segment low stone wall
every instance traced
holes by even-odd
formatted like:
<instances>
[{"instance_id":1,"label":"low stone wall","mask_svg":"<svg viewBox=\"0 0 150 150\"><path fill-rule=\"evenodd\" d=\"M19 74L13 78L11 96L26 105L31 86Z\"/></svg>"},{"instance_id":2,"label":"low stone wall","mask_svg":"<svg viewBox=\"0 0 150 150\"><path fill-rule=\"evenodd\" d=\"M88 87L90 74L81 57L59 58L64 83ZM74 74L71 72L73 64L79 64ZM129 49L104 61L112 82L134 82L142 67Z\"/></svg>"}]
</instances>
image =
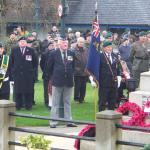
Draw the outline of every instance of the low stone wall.
<instances>
[{"instance_id":1,"label":"low stone wall","mask_svg":"<svg viewBox=\"0 0 150 150\"><path fill-rule=\"evenodd\" d=\"M144 144L150 144L150 133L145 132L133 131L126 130L122 130L122 139L117 139L119 140L128 142L132 142ZM89 141L91 142L87 141L81 141L81 150L95 150L95 142ZM119 150L139 150L142 148L133 146L128 146L122 145Z\"/></svg>"},{"instance_id":2,"label":"low stone wall","mask_svg":"<svg viewBox=\"0 0 150 150\"><path fill-rule=\"evenodd\" d=\"M133 131L126 130L122 130L122 139L123 141L132 142L144 144L150 144L150 133L145 132ZM138 150L142 149L140 147L128 146L122 146L122 150Z\"/></svg>"},{"instance_id":3,"label":"low stone wall","mask_svg":"<svg viewBox=\"0 0 150 150\"><path fill-rule=\"evenodd\" d=\"M95 142L91 141L86 141L82 140L80 143L80 150L95 150Z\"/></svg>"}]
</instances>

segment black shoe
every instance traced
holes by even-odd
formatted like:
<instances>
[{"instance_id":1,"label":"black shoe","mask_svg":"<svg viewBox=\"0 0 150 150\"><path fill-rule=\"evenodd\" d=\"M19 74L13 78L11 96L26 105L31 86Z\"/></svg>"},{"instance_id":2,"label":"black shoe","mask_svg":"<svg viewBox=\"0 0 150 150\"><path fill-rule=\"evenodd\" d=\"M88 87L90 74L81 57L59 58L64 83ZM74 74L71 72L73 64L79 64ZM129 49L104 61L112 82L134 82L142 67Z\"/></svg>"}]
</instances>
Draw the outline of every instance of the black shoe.
<instances>
[{"instance_id":1,"label":"black shoe","mask_svg":"<svg viewBox=\"0 0 150 150\"><path fill-rule=\"evenodd\" d=\"M38 83L40 81L37 79L36 78L35 83Z\"/></svg>"},{"instance_id":2,"label":"black shoe","mask_svg":"<svg viewBox=\"0 0 150 150\"><path fill-rule=\"evenodd\" d=\"M56 125L50 125L50 128L56 128Z\"/></svg>"},{"instance_id":3,"label":"black shoe","mask_svg":"<svg viewBox=\"0 0 150 150\"><path fill-rule=\"evenodd\" d=\"M32 105L36 105L35 100L32 102Z\"/></svg>"},{"instance_id":4,"label":"black shoe","mask_svg":"<svg viewBox=\"0 0 150 150\"><path fill-rule=\"evenodd\" d=\"M17 111L22 109L20 108L16 108Z\"/></svg>"},{"instance_id":5,"label":"black shoe","mask_svg":"<svg viewBox=\"0 0 150 150\"><path fill-rule=\"evenodd\" d=\"M65 126L70 127L77 127L77 125L73 123L69 123Z\"/></svg>"},{"instance_id":6,"label":"black shoe","mask_svg":"<svg viewBox=\"0 0 150 150\"><path fill-rule=\"evenodd\" d=\"M80 99L79 102L80 103L85 103L85 100L84 99Z\"/></svg>"},{"instance_id":7,"label":"black shoe","mask_svg":"<svg viewBox=\"0 0 150 150\"><path fill-rule=\"evenodd\" d=\"M51 106L46 107L49 109L47 110L51 110Z\"/></svg>"},{"instance_id":8,"label":"black shoe","mask_svg":"<svg viewBox=\"0 0 150 150\"><path fill-rule=\"evenodd\" d=\"M29 111L33 109L30 107L25 109L28 110L29 110Z\"/></svg>"}]
</instances>

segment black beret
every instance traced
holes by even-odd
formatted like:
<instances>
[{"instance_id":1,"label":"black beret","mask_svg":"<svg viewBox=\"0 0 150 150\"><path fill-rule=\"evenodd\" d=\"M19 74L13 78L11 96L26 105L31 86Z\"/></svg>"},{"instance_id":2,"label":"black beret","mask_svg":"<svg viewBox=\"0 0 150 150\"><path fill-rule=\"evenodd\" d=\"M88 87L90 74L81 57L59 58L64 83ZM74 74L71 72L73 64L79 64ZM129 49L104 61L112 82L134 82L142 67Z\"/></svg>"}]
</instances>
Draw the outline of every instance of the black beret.
<instances>
[{"instance_id":1,"label":"black beret","mask_svg":"<svg viewBox=\"0 0 150 150\"><path fill-rule=\"evenodd\" d=\"M19 38L18 41L22 40L26 40L26 37L23 36Z\"/></svg>"}]
</instances>

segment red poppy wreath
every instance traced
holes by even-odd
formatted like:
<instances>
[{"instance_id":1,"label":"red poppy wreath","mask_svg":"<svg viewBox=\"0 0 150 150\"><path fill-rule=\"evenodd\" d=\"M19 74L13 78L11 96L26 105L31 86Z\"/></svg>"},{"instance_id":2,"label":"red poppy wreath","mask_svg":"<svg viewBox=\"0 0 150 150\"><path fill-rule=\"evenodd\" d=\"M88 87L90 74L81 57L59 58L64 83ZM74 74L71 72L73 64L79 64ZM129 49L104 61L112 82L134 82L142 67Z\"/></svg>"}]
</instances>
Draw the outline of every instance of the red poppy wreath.
<instances>
[{"instance_id":1,"label":"red poppy wreath","mask_svg":"<svg viewBox=\"0 0 150 150\"><path fill-rule=\"evenodd\" d=\"M150 125L146 124L145 123L145 122L147 115L136 103L132 103L128 101L126 102L118 108L117 107L116 111L123 114L129 111L132 113L131 119L130 119L127 121L122 121L122 124L130 126L138 126L147 127L149 126L150 128Z\"/></svg>"}]
</instances>

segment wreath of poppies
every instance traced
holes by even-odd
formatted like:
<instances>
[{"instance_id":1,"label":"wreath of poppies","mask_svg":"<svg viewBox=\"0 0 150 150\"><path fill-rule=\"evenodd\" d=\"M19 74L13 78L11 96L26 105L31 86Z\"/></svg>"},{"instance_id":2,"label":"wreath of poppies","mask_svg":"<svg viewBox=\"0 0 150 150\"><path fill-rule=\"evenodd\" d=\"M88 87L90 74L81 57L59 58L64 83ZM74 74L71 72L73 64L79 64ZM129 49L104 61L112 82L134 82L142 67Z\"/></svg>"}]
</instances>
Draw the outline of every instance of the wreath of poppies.
<instances>
[{"instance_id":1,"label":"wreath of poppies","mask_svg":"<svg viewBox=\"0 0 150 150\"><path fill-rule=\"evenodd\" d=\"M134 126L146 127L150 127L150 124L146 124L146 121L147 115L136 103L132 103L128 101L127 101L118 108L115 110L118 112L124 114L129 111L133 114L132 115L131 119L130 119L127 121L122 121L122 123L123 125ZM146 101L148 102L144 105L146 106L150 106L150 101Z\"/></svg>"}]
</instances>

